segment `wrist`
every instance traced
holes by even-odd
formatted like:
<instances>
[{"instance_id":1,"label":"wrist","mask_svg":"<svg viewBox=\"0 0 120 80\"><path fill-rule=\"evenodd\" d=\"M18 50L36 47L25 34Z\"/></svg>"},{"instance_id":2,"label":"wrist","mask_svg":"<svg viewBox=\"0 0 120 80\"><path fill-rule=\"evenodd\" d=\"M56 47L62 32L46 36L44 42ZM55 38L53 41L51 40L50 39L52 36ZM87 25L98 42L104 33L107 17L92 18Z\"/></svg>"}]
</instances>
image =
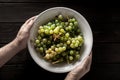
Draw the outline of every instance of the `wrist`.
<instances>
[{"instance_id":1,"label":"wrist","mask_svg":"<svg viewBox=\"0 0 120 80\"><path fill-rule=\"evenodd\" d=\"M21 42L16 38L11 42L13 47L14 47L18 50L22 50L21 43L20 45Z\"/></svg>"}]
</instances>

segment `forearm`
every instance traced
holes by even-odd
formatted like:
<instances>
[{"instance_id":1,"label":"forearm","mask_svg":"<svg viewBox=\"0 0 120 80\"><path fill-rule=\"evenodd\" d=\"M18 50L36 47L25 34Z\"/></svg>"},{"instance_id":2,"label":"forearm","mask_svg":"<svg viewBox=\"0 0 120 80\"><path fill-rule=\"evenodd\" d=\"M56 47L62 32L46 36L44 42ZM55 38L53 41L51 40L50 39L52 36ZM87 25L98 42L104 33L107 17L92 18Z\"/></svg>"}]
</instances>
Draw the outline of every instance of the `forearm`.
<instances>
[{"instance_id":1,"label":"forearm","mask_svg":"<svg viewBox=\"0 0 120 80\"><path fill-rule=\"evenodd\" d=\"M17 54L15 53L17 53L21 50L19 46L20 46L20 44L16 39L14 40L8 44L1 48L0 49L0 67L1 67L9 60L15 55Z\"/></svg>"}]
</instances>

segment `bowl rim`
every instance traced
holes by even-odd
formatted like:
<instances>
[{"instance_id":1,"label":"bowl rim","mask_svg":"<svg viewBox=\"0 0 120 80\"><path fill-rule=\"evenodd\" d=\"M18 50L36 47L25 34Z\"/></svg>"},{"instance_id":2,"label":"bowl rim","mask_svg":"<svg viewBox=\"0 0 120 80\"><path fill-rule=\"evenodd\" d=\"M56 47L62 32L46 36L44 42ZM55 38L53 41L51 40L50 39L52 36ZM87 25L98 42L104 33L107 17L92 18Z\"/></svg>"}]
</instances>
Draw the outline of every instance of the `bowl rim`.
<instances>
[{"instance_id":1,"label":"bowl rim","mask_svg":"<svg viewBox=\"0 0 120 80\"><path fill-rule=\"evenodd\" d=\"M74 13L82 17L82 18L88 26L89 30L91 34L91 45L88 51L91 52L93 44L93 34L90 26L88 22L85 18L85 17L82 16L81 13L77 12L77 11L67 7L54 7L47 9L37 15L40 16L45 13L48 12L50 11L48 10L59 9L63 8L73 12ZM31 53L30 48L31 44L30 46L30 38L29 36L28 43L28 49L31 56L35 63L37 63L39 66L48 71L56 73L63 73L71 71L69 69L65 71L58 71L60 72L49 70L51 69L47 69L39 64L38 61L39 60L37 60L32 56L35 54ZM81 58L81 61L79 63L84 60L85 56L82 60ZM39 18L35 18L35 22L37 19ZM72 68L75 68L78 64L74 67ZM33 24L34 26L34 23ZM30 31L31 33L31 30ZM90 54L90 53L89 52L89 54Z\"/></svg>"}]
</instances>

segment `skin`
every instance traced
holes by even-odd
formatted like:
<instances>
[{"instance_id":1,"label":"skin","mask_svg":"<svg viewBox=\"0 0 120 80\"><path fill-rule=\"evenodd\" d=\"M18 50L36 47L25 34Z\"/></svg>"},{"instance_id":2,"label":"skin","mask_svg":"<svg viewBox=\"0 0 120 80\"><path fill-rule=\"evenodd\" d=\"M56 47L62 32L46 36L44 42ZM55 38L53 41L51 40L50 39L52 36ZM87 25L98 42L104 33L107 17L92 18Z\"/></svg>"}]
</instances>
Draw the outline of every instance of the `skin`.
<instances>
[{"instance_id":1,"label":"skin","mask_svg":"<svg viewBox=\"0 0 120 80\"><path fill-rule=\"evenodd\" d=\"M29 37L29 33L35 18L36 17L31 17L33 18L28 19L22 26L19 31L15 39L11 42L4 46L5 47L0 48L0 67L1 67L14 56L20 51L25 48L26 48L27 41Z\"/></svg>"},{"instance_id":2,"label":"skin","mask_svg":"<svg viewBox=\"0 0 120 80\"><path fill-rule=\"evenodd\" d=\"M0 67L1 67L8 61L17 54L17 53L26 48L28 39L29 37L30 30L33 24L35 19L37 16L35 16L31 18L26 21L21 27L15 39L6 45L1 48L0 49ZM87 72L89 72L91 64L92 58L92 53L91 55L85 58L82 64L79 65L74 69L70 72L68 74L65 79L66 80L78 80L82 78Z\"/></svg>"},{"instance_id":3,"label":"skin","mask_svg":"<svg viewBox=\"0 0 120 80\"><path fill-rule=\"evenodd\" d=\"M92 53L90 53L90 55L86 57L83 61L83 62L70 72L68 73L65 79L66 80L80 80L84 75L90 71L90 68L92 60Z\"/></svg>"}]
</instances>

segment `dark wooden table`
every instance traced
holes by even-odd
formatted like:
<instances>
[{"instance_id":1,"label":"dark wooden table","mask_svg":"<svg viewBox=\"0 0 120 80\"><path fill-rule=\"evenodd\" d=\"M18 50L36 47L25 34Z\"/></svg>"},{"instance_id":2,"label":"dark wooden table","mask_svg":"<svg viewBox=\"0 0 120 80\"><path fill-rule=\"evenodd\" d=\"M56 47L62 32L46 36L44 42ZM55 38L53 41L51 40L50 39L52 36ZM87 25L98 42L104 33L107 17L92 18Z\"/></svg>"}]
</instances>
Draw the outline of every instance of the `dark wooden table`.
<instances>
[{"instance_id":1,"label":"dark wooden table","mask_svg":"<svg viewBox=\"0 0 120 80\"><path fill-rule=\"evenodd\" d=\"M113 3L112 4L100 2L81 2L74 0L24 0L0 0L0 48L14 39L19 29L26 19L27 19L32 16L36 15L45 10L52 7L59 6L63 6L71 8L81 13L88 21L92 29L94 38L93 51L93 62L91 67L91 71L82 78L81 80L120 80L120 12L119 3L118 5ZM0 69L0 80L22 80L27 79L38 80L63 80L67 73L61 74L57 74L49 72L41 68L34 62L29 53L27 47L26 49L22 51L19 53L14 57L6 64L1 68Z\"/></svg>"}]
</instances>

